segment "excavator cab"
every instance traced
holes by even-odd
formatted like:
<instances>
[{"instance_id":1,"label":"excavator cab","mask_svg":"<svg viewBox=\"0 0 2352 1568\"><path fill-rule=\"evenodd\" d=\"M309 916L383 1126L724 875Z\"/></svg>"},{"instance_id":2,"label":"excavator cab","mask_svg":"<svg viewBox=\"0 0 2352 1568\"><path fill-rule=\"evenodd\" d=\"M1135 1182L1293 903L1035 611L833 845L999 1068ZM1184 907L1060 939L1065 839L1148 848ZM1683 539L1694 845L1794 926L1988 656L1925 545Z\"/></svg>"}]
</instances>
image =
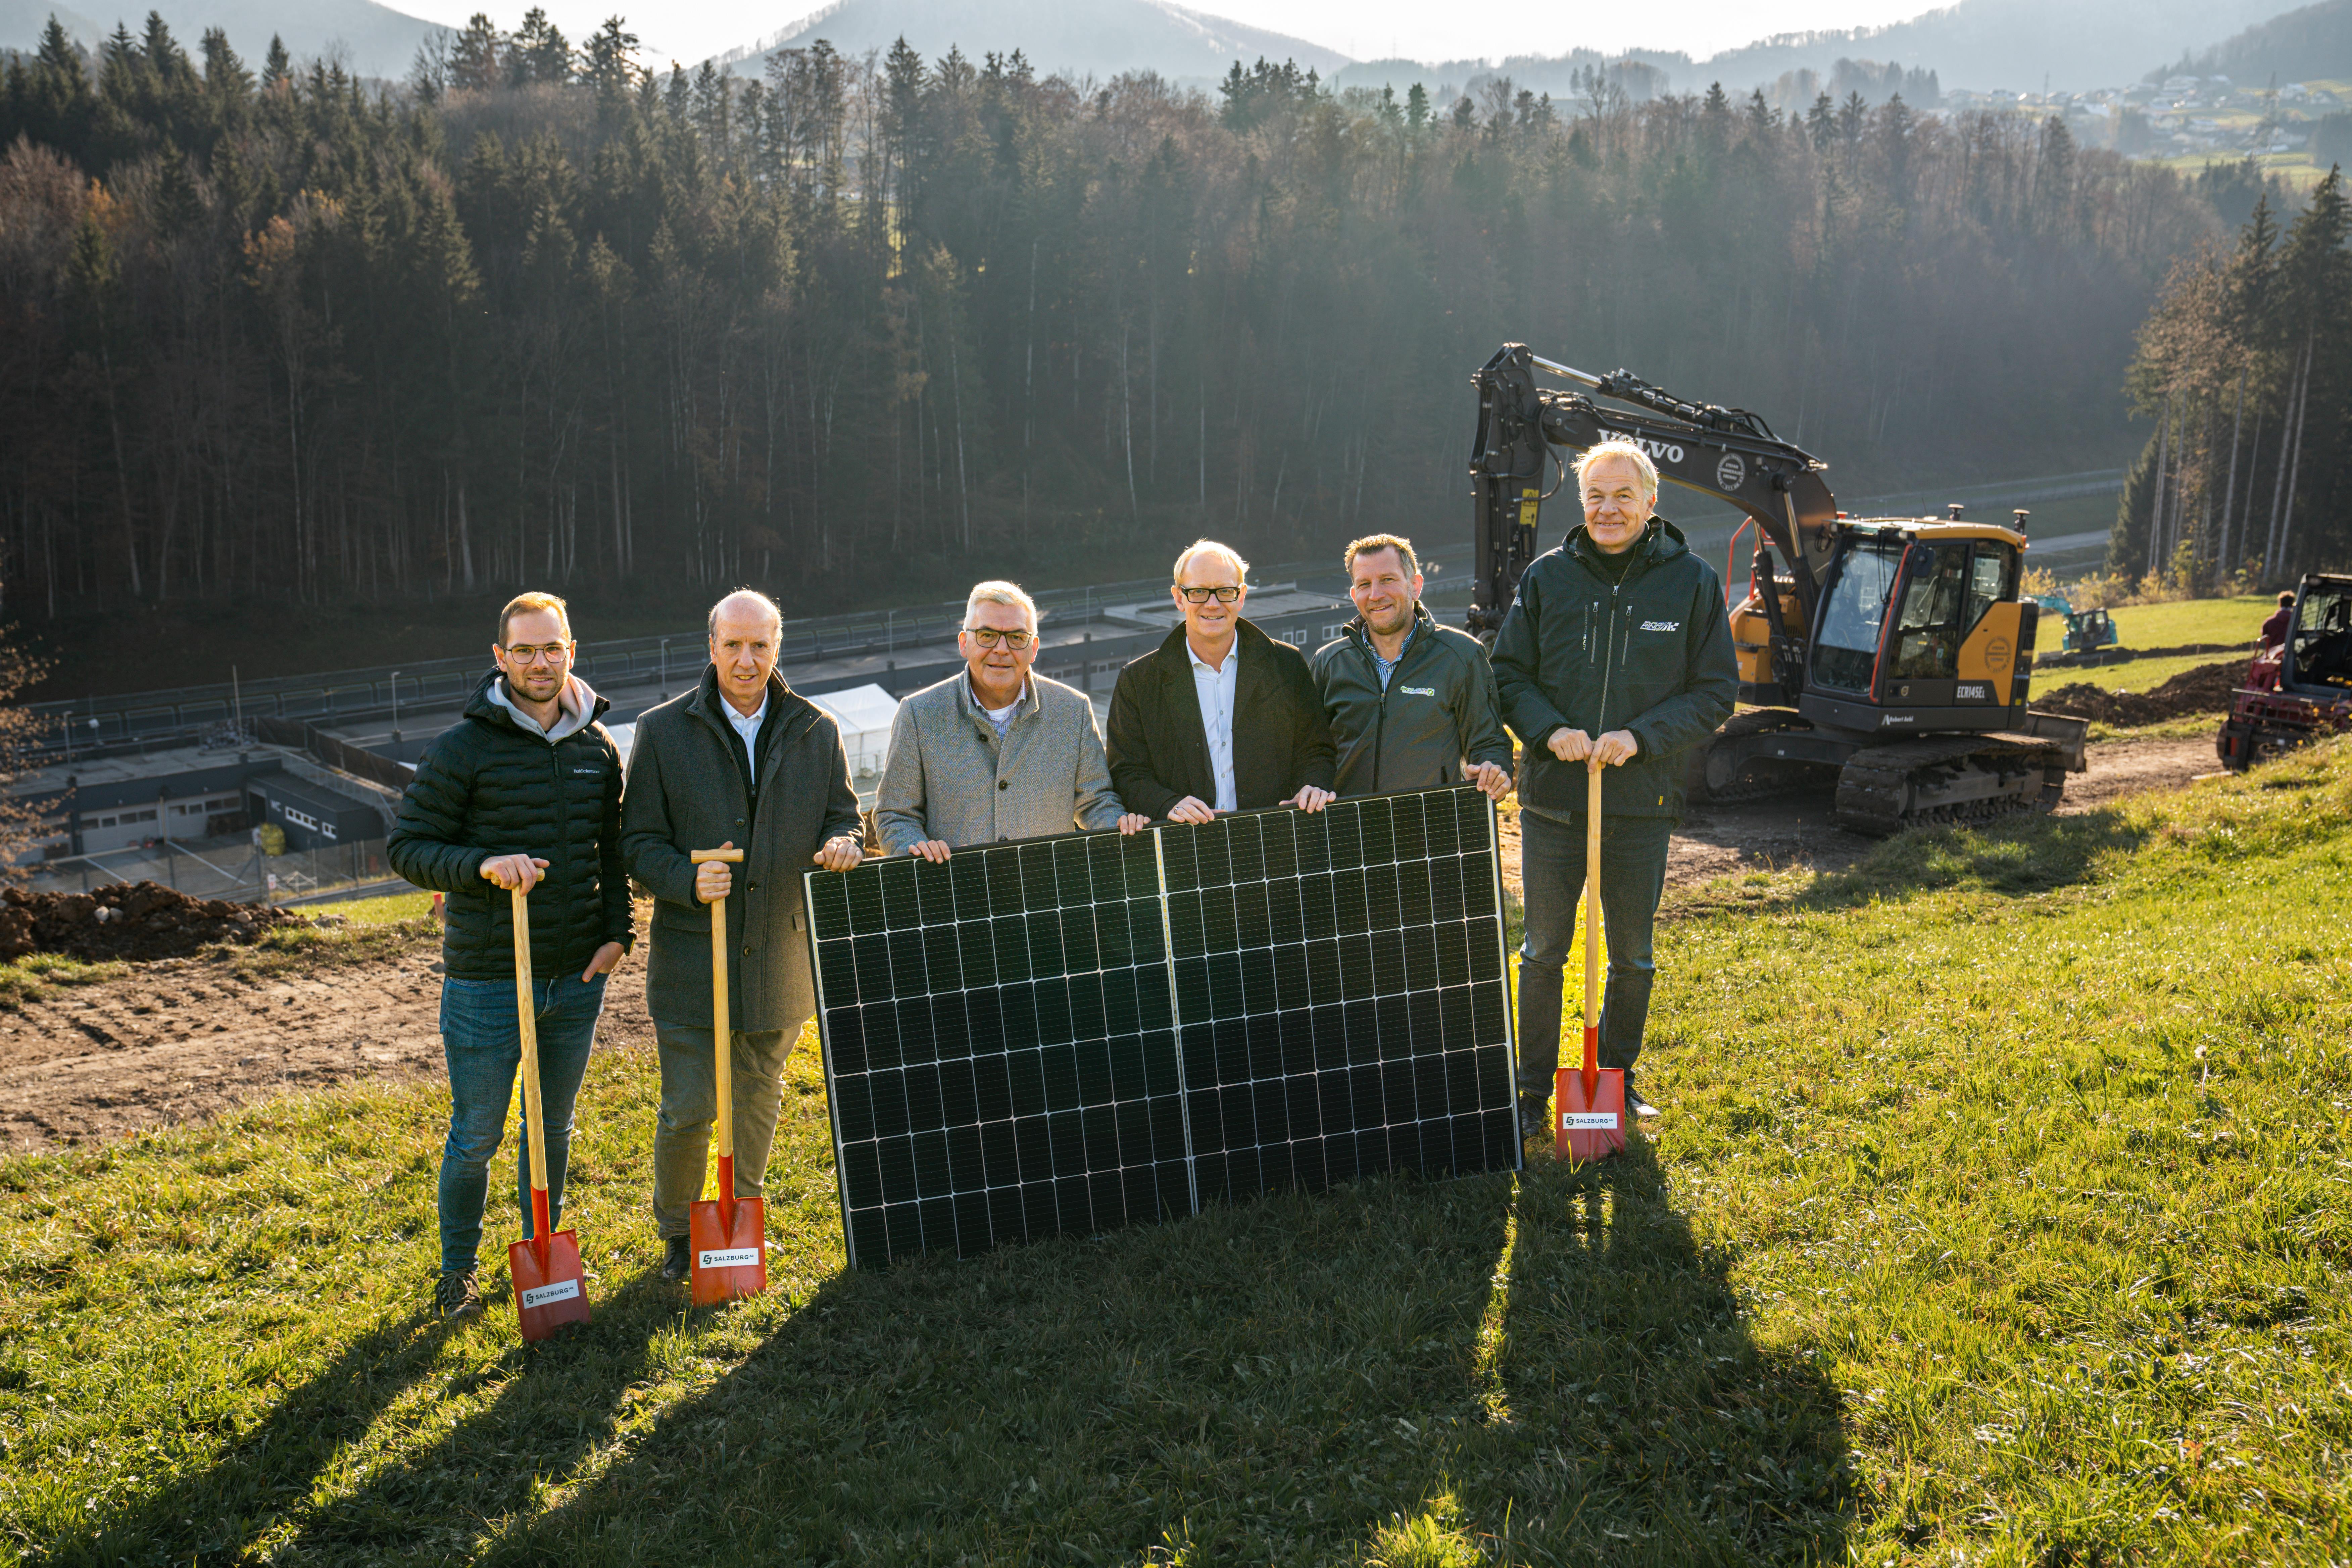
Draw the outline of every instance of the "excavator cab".
<instances>
[{"instance_id":1,"label":"excavator cab","mask_svg":"<svg viewBox=\"0 0 2352 1568\"><path fill-rule=\"evenodd\" d=\"M1471 466L1477 578L1470 627L1487 636L1499 627L1521 573L1538 549L1538 519L1553 472L1565 474L1569 453L1612 437L1634 440L1652 457L1662 479L1733 505L1759 530L1745 598L1728 610L1743 707L1693 759L1692 793L1718 800L1774 792L1807 779L1835 778L1838 820L1857 831L1885 835L1918 823L1978 821L2056 803L2067 772L2084 769L2084 721L2031 710L2027 700L2041 605L2021 597L2024 512L2013 527L1964 521L1957 505L1943 518L1849 518L1836 510L1821 460L1777 437L1756 414L1679 399L1622 371L1601 377L1536 357L1521 344L1507 344L1473 378L1481 406ZM1576 392L1538 387L1538 372L1573 383Z\"/></svg>"}]
</instances>

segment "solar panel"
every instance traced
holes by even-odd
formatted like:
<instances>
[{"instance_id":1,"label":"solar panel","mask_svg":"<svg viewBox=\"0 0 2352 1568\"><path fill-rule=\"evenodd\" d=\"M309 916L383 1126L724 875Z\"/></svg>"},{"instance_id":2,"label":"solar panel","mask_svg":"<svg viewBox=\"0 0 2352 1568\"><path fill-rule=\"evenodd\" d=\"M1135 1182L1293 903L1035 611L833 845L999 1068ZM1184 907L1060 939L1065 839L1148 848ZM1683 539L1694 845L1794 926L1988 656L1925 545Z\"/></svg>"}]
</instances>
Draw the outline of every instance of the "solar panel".
<instances>
[{"instance_id":1,"label":"solar panel","mask_svg":"<svg viewBox=\"0 0 2352 1568\"><path fill-rule=\"evenodd\" d=\"M961 848L943 867L911 858L873 861L847 874L808 873L807 903L838 1177L850 1261L868 1267L917 1252L975 1253L1003 1243L1192 1214L1203 1205L1403 1169L1438 1176L1519 1166L1495 813L1476 790L1459 788L1339 801L1318 815L1282 809L1226 815L1205 826L1164 825L1131 837L1098 832Z\"/></svg>"}]
</instances>

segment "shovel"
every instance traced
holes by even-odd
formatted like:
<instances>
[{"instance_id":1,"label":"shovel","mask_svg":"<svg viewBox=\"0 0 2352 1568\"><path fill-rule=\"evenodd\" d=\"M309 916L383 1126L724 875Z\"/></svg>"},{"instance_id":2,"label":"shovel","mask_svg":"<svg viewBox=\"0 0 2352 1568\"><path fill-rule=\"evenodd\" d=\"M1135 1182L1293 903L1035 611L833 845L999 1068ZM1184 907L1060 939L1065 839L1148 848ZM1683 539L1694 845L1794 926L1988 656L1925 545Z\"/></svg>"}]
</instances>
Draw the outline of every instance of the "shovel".
<instances>
[{"instance_id":1,"label":"shovel","mask_svg":"<svg viewBox=\"0 0 2352 1568\"><path fill-rule=\"evenodd\" d=\"M1598 765L1588 762L1588 818L1584 920L1583 1052L1581 1069L1562 1068L1556 1075L1556 1156L1576 1163L1601 1159L1623 1149L1624 1079L1622 1069L1601 1069L1598 1065L1598 1040L1601 910L1600 889L1602 774Z\"/></svg>"},{"instance_id":2,"label":"shovel","mask_svg":"<svg viewBox=\"0 0 2352 1568\"><path fill-rule=\"evenodd\" d=\"M697 1200L688 1205L692 1304L701 1306L761 1293L766 1287L763 1200L760 1197L736 1198L732 1136L731 1027L730 1014L726 899L710 902L712 1008L715 1051L718 1195L714 1200ZM689 862L742 862L745 852L738 848L691 851Z\"/></svg>"},{"instance_id":3,"label":"shovel","mask_svg":"<svg viewBox=\"0 0 2352 1568\"><path fill-rule=\"evenodd\" d=\"M526 1342L548 1339L566 1325L590 1323L591 1313L575 1234L568 1229L552 1235L544 1148L544 1133L526 889L510 889L516 964L520 1050L532 1211L531 1237L509 1245L509 1262L521 1336Z\"/></svg>"}]
</instances>

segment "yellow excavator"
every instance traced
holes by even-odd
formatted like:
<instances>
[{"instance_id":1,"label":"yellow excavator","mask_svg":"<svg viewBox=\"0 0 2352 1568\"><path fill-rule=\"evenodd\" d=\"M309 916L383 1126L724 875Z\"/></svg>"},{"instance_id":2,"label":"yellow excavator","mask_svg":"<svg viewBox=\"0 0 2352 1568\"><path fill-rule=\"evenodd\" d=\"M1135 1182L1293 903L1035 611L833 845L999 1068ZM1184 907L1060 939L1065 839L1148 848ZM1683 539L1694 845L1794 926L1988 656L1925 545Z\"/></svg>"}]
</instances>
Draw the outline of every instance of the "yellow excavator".
<instances>
[{"instance_id":1,"label":"yellow excavator","mask_svg":"<svg viewBox=\"0 0 2352 1568\"><path fill-rule=\"evenodd\" d=\"M2011 526L1961 521L1958 505L1944 518L1849 518L1837 510L1820 459L1776 436L1756 414L1679 399L1622 371L1598 376L1535 356L1524 344L1507 343L1473 377L1480 405L1473 458L1475 588L1470 629L1491 642L1528 564L1540 552L1539 508L1562 484L1573 452L1612 437L1638 442L1664 479L1743 511L1759 531L1744 599L1729 611L1743 706L1693 757L1689 784L1695 800L1732 801L1835 780L1835 820L1856 832L1883 837L1925 823L1973 823L2057 805L2068 773L2084 771L2086 721L2027 705L2039 605L2019 593L2027 537L2021 510ZM1539 374L1570 384L1568 389L1541 386Z\"/></svg>"}]
</instances>

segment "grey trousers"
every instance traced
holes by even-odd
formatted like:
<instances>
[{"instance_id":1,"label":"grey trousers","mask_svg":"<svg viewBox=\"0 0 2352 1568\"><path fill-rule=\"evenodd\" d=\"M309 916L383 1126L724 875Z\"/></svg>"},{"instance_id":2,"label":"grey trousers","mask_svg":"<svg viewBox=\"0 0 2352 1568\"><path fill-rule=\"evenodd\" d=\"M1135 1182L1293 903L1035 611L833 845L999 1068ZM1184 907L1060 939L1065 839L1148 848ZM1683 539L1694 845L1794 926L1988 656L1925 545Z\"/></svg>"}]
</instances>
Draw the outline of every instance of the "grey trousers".
<instances>
[{"instance_id":1,"label":"grey trousers","mask_svg":"<svg viewBox=\"0 0 2352 1568\"><path fill-rule=\"evenodd\" d=\"M656 1019L661 1089L655 1142L653 1205L658 1234L665 1238L688 1235L688 1204L702 1197L710 1177L709 1157L716 1110L715 1038L710 1026L677 1025ZM799 1033L795 1030L731 1031L730 1063L736 1197L761 1196L780 1110L782 1068Z\"/></svg>"}]
</instances>

